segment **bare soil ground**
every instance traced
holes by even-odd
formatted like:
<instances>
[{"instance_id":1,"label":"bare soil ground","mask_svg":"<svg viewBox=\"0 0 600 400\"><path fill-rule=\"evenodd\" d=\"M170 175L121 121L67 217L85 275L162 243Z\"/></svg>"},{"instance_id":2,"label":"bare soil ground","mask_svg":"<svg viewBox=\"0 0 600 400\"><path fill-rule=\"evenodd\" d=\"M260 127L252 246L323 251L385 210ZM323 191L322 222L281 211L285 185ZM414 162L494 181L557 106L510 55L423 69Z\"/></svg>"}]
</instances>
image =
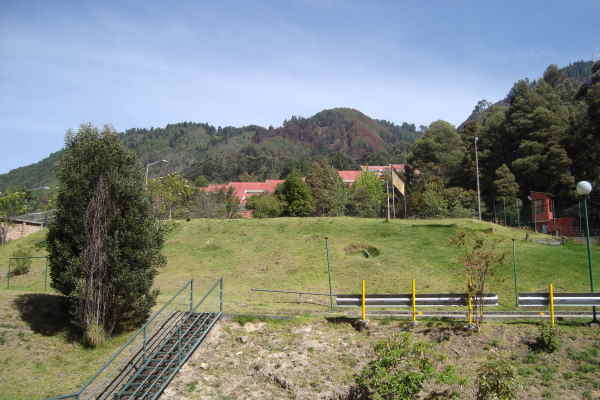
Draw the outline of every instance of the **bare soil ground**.
<instances>
[{"instance_id":1,"label":"bare soil ground","mask_svg":"<svg viewBox=\"0 0 600 400\"><path fill-rule=\"evenodd\" d=\"M531 345L538 335L538 327L532 323L485 323L480 332L465 331L462 322L438 321L421 321L415 328L405 320L380 319L370 321L368 331L358 332L347 317L309 319L301 318L290 321L270 320L246 322L238 317L220 322L204 343L195 353L167 389L163 398L172 399L350 399L355 376L374 356L372 345L392 335L410 331L414 339L434 343L434 358L439 366L454 366L462 380L452 386L428 383L418 397L422 399L447 398L442 393L456 392L459 399L475 399L475 379L477 368L488 359L500 358L509 359L518 371L520 385L518 391L518 399L600 399L600 329L587 327L583 324L565 322L560 328L562 343L560 350L551 354L533 350Z\"/></svg>"}]
</instances>

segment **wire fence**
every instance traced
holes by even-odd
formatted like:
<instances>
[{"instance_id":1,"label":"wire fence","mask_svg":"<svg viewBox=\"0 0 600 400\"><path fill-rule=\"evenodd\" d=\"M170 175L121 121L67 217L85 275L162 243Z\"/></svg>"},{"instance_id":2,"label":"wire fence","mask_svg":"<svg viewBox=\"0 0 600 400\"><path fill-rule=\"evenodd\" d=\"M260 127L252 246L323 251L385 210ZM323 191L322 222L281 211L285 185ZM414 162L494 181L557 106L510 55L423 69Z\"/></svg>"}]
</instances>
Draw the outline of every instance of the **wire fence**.
<instances>
[{"instance_id":1,"label":"wire fence","mask_svg":"<svg viewBox=\"0 0 600 400\"><path fill-rule=\"evenodd\" d=\"M18 290L40 292L45 292L50 289L49 274L48 257L44 256L10 257L7 264L3 267L0 267L0 289Z\"/></svg>"}]
</instances>

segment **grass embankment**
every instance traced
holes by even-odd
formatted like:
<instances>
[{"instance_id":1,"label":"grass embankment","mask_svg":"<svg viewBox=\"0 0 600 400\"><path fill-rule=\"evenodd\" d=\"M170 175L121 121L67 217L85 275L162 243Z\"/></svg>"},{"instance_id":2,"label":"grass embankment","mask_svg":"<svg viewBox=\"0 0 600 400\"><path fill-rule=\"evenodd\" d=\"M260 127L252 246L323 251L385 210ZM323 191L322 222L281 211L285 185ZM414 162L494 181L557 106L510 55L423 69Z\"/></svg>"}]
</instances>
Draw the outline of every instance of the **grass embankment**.
<instances>
[{"instance_id":1,"label":"grass embankment","mask_svg":"<svg viewBox=\"0 0 600 400\"><path fill-rule=\"evenodd\" d=\"M329 237L329 248L335 292L340 293L358 293L361 278L367 280L367 291L371 293L409 293L411 279L416 279L418 291L424 293L465 292L465 275L458 258L460 251L449 244L449 238L462 229L489 231L490 237L504 240L502 247L508 254L507 263L499 268L488 284L489 291L499 294L502 309L514 308L514 290L512 274L512 238L517 239L518 286L520 291L544 291L552 282L558 291L587 291L589 284L585 249L583 245L571 244L555 247L524 241L525 231L468 220L398 220L387 223L377 220L346 218L314 218L298 219L282 218L271 220L233 220L229 221L199 220L181 223L173 233L165 251L170 262L158 277L157 284L165 294L170 294L186 280L193 277L198 282L208 282L220 276L225 277L225 298L227 311L251 311L270 312L286 309L301 308L307 310L320 310L314 305L291 305L282 301L295 302L299 296L250 292L252 288L282 289L328 293L328 284L324 242L324 236ZM366 258L362 251L353 251L362 246L379 249L379 256ZM311 299L326 304L324 298ZM595 250L596 260L600 253Z\"/></svg>"},{"instance_id":2,"label":"grass embankment","mask_svg":"<svg viewBox=\"0 0 600 400\"><path fill-rule=\"evenodd\" d=\"M393 221L387 224L379 220L344 218L282 218L269 220L196 220L179 223L169 237L164 253L168 259L168 264L157 277L156 286L161 289L160 302L164 302L189 279L194 279L198 294L207 289L217 277L225 278L225 312L261 313L294 312L302 313L328 310L327 297L317 297L251 292L250 288L284 289L326 293L328 289L327 270L323 237L328 236L334 288L337 293L357 293L361 279L367 279L368 293L408 293L411 279L416 279L419 292L464 292L464 272L458 260L459 250L448 245L448 239L461 229L491 230L490 236L505 239L504 247L510 254L512 246L511 238L518 238L519 291L543 291L552 282L559 291L587 291L589 286L584 245L568 244L559 248L523 241L526 232L469 220ZM43 262L33 263L31 277L14 280L13 290L6 290L4 277L8 257L18 246L33 247L36 255L44 255L43 251L32 246L44 239L44 233L40 232L0 248L0 268L2 275L0 296L0 399L29 399L65 393L77 388L107 359L109 355L125 338L119 336L97 350L86 349L71 340L66 316L59 309L60 298L49 291L47 296L37 294L43 293ZM514 307L511 257L489 281L489 291L499 294L502 309ZM356 250L362 246L375 248L380 252L377 257L365 258L364 253ZM594 258L599 261L600 252L594 249Z\"/></svg>"}]
</instances>

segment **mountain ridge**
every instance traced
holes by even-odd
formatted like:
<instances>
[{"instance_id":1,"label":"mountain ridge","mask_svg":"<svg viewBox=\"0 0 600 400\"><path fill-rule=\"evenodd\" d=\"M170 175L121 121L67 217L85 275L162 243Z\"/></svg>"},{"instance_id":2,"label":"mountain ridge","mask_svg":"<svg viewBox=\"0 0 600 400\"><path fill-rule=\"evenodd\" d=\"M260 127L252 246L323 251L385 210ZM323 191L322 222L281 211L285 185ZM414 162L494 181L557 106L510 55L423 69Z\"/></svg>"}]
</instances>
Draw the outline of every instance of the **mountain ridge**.
<instances>
[{"instance_id":1,"label":"mountain ridge","mask_svg":"<svg viewBox=\"0 0 600 400\"><path fill-rule=\"evenodd\" d=\"M327 158L340 167L354 166L366 161L381 162L404 161L408 148L422 133L414 124L405 123L398 125L388 121L374 119L355 109L342 107L323 110L308 118L293 116L283 122L282 126L275 128L256 125L216 127L207 123L183 122L169 124L161 128L132 128L118 134L125 145L137 154L144 165L152 161L166 159L169 164L152 166L150 176L160 176L166 173L180 172L192 179L202 175L215 182L253 176L258 179L282 177L293 168L304 168L309 161ZM54 172L63 150L58 150L36 163L14 169L5 174L0 174L0 192L10 187L27 189L35 187L54 185L57 180Z\"/></svg>"}]
</instances>

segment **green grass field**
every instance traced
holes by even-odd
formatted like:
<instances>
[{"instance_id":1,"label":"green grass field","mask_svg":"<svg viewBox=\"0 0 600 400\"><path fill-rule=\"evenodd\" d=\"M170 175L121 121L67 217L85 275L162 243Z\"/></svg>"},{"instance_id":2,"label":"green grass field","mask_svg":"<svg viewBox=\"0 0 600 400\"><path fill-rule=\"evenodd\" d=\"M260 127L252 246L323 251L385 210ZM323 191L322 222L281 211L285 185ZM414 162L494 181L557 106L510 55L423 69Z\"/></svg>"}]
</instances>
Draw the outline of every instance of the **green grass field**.
<instances>
[{"instance_id":1,"label":"green grass field","mask_svg":"<svg viewBox=\"0 0 600 400\"><path fill-rule=\"evenodd\" d=\"M555 247L524 241L525 231L465 219L449 220L395 220L387 224L381 220L348 218L280 218L265 220L197 220L178 222L163 251L169 262L160 272L155 284L162 291L158 302L164 302L189 279L193 279L199 295L220 276L225 280L225 311L237 313L299 313L327 311L328 301L326 297L257 293L251 288L294 290L327 293L328 282L324 237L328 237L334 289L337 293L357 293L361 279L366 279L369 293L409 293L411 279L416 279L418 291L423 293L464 292L465 282L463 269L458 260L459 251L447 243L460 229L485 230L491 236L505 240L503 246L509 254L507 261L489 281L489 291L500 295L500 309L514 308L512 269L512 238L517 239L519 291L544 291L551 282L560 291L588 291L589 285L585 246L571 243ZM43 297L43 262L34 263L30 277L17 282L7 291L5 278L7 259L18 246L32 247L45 238L43 231L0 248L0 365L0 399L30 399L66 393L75 389L103 363L127 335L115 338L100 349L87 350L71 339L66 316L55 310L61 299L50 290ZM352 251L361 247L373 247L379 251L379 256L366 258L362 252ZM594 248L594 259L600 261L600 252ZM43 255L44 251L36 248L35 255ZM600 270L596 267L596 288Z\"/></svg>"}]
</instances>

